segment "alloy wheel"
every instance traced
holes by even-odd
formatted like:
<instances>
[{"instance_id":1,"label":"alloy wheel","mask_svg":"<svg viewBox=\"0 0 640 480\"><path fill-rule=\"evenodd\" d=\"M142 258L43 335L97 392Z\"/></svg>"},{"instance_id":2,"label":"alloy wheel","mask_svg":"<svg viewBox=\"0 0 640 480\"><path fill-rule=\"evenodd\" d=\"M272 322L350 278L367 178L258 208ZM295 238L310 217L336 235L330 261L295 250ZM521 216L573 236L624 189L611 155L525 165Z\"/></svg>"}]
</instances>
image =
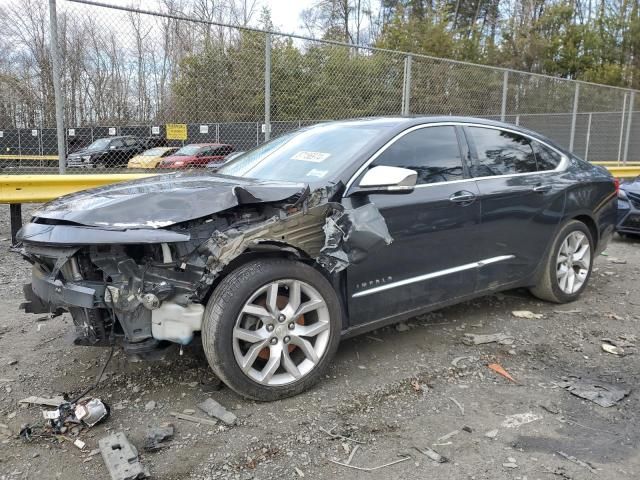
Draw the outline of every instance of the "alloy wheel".
<instances>
[{"instance_id":1,"label":"alloy wheel","mask_svg":"<svg viewBox=\"0 0 640 480\"><path fill-rule=\"evenodd\" d=\"M234 358L243 373L256 382L268 386L284 385L298 380L310 373L321 360L327 349L330 337L329 311L325 301L319 292L313 287L305 282L294 279L281 279L263 286L251 295L238 316L232 333Z\"/></svg>"},{"instance_id":2,"label":"alloy wheel","mask_svg":"<svg viewBox=\"0 0 640 480\"><path fill-rule=\"evenodd\" d=\"M591 263L591 248L590 243L586 235L580 231L570 232L562 243L557 256L556 268L556 276L559 288L566 294L573 294L580 290L586 281L589 271Z\"/></svg>"}]
</instances>

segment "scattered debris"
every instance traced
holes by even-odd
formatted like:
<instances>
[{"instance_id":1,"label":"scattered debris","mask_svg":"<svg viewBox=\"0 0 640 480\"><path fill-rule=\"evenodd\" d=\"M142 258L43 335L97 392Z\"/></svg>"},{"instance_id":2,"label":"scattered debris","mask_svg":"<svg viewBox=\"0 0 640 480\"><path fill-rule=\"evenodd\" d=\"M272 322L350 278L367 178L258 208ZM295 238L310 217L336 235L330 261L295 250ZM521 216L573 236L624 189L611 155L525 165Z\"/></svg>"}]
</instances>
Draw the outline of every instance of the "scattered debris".
<instances>
[{"instance_id":1,"label":"scattered debris","mask_svg":"<svg viewBox=\"0 0 640 480\"><path fill-rule=\"evenodd\" d=\"M466 433L471 433L473 432L472 428L466 425L465 425L460 429L463 431L468 432Z\"/></svg>"},{"instance_id":2,"label":"scattered debris","mask_svg":"<svg viewBox=\"0 0 640 480\"><path fill-rule=\"evenodd\" d=\"M607 318L616 320L621 321L625 320L624 319L624 318L614 313L607 313L606 316Z\"/></svg>"},{"instance_id":3,"label":"scattered debris","mask_svg":"<svg viewBox=\"0 0 640 480\"><path fill-rule=\"evenodd\" d=\"M91 427L104 420L109 414L109 409L106 404L96 397L78 402L74 411L76 418L85 424Z\"/></svg>"},{"instance_id":4,"label":"scattered debris","mask_svg":"<svg viewBox=\"0 0 640 480\"><path fill-rule=\"evenodd\" d=\"M582 310L578 309L573 309L569 310L553 310L553 313L560 314L578 314L582 313Z\"/></svg>"},{"instance_id":5,"label":"scattered debris","mask_svg":"<svg viewBox=\"0 0 640 480\"><path fill-rule=\"evenodd\" d=\"M145 411L151 411L155 409L156 407L156 402L152 400L149 400L145 405Z\"/></svg>"},{"instance_id":6,"label":"scattered debris","mask_svg":"<svg viewBox=\"0 0 640 480\"><path fill-rule=\"evenodd\" d=\"M544 317L544 315L542 314L537 314L527 310L518 310L516 311L512 311L512 315L517 318L532 319L540 319Z\"/></svg>"},{"instance_id":7,"label":"scattered debris","mask_svg":"<svg viewBox=\"0 0 640 480\"><path fill-rule=\"evenodd\" d=\"M494 429L494 430L487 431L484 435L486 437L491 439L495 439L497 436L499 432L498 429Z\"/></svg>"},{"instance_id":8,"label":"scattered debris","mask_svg":"<svg viewBox=\"0 0 640 480\"><path fill-rule=\"evenodd\" d=\"M454 398L452 397L448 397L460 410L463 417L464 415L464 408L462 404Z\"/></svg>"},{"instance_id":9,"label":"scattered debris","mask_svg":"<svg viewBox=\"0 0 640 480\"><path fill-rule=\"evenodd\" d=\"M31 396L26 398L19 401L20 404L31 404L35 405L44 406L58 407L64 403L65 403L65 399L60 396L51 398L47 398L34 396Z\"/></svg>"},{"instance_id":10,"label":"scattered debris","mask_svg":"<svg viewBox=\"0 0 640 480\"><path fill-rule=\"evenodd\" d=\"M138 458L138 453L136 449L128 440L123 432L120 432L110 435L99 440L99 448L112 480L130 480L141 479L149 477L149 473L140 462Z\"/></svg>"},{"instance_id":11,"label":"scattered debris","mask_svg":"<svg viewBox=\"0 0 640 480\"><path fill-rule=\"evenodd\" d=\"M415 378L410 381L410 384L413 390L418 393L422 391L422 387L418 379L416 378Z\"/></svg>"},{"instance_id":12,"label":"scattered debris","mask_svg":"<svg viewBox=\"0 0 640 480\"><path fill-rule=\"evenodd\" d=\"M575 457L571 455L569 455L561 451L557 451L557 453L566 459L576 464L585 468L586 468L593 473L597 473L597 470L590 465L590 464Z\"/></svg>"},{"instance_id":13,"label":"scattered debris","mask_svg":"<svg viewBox=\"0 0 640 480\"><path fill-rule=\"evenodd\" d=\"M159 445L163 442L172 438L175 432L174 424L169 423L164 423L158 426L154 426L149 428L146 433L144 447L144 451L156 451L167 445Z\"/></svg>"},{"instance_id":14,"label":"scattered debris","mask_svg":"<svg viewBox=\"0 0 640 480\"><path fill-rule=\"evenodd\" d=\"M452 360L451 365L455 368L459 368L463 369L469 367L463 363L461 367L459 363L463 361L464 360L468 360L471 364L471 362L475 362L479 360L479 357L473 356L459 356L461 357L457 357Z\"/></svg>"},{"instance_id":15,"label":"scattered debris","mask_svg":"<svg viewBox=\"0 0 640 480\"><path fill-rule=\"evenodd\" d=\"M350 454L346 462L349 466L359 448L359 445L355 445Z\"/></svg>"},{"instance_id":16,"label":"scattered debris","mask_svg":"<svg viewBox=\"0 0 640 480\"><path fill-rule=\"evenodd\" d=\"M337 427L334 427L329 430L324 429L323 427L319 427L319 430L326 434L335 439L340 439L353 442L359 444L365 444L365 442L353 439L353 438L348 437L333 433L333 430Z\"/></svg>"},{"instance_id":17,"label":"scattered debris","mask_svg":"<svg viewBox=\"0 0 640 480\"><path fill-rule=\"evenodd\" d=\"M203 402L199 404L198 403L198 407L210 416L221 420L228 425L233 425L236 423L237 419L236 415L229 411L212 398L208 398Z\"/></svg>"},{"instance_id":18,"label":"scattered debris","mask_svg":"<svg viewBox=\"0 0 640 480\"><path fill-rule=\"evenodd\" d=\"M396 331L401 332L406 332L410 330L410 329L409 325L405 322L402 322L395 325L395 327Z\"/></svg>"},{"instance_id":19,"label":"scattered debris","mask_svg":"<svg viewBox=\"0 0 640 480\"><path fill-rule=\"evenodd\" d=\"M586 378L571 378L573 379L557 383L560 387L565 389L574 395L591 401L603 407L609 407L613 406L625 397L631 393L631 390L624 387L595 380Z\"/></svg>"},{"instance_id":20,"label":"scattered debris","mask_svg":"<svg viewBox=\"0 0 640 480\"><path fill-rule=\"evenodd\" d=\"M298 467L294 467L294 469L297 475L301 478L303 478L305 476L302 470L301 471Z\"/></svg>"},{"instance_id":21,"label":"scattered debris","mask_svg":"<svg viewBox=\"0 0 640 480\"><path fill-rule=\"evenodd\" d=\"M442 436L437 439L438 442L443 442L447 440L460 433L460 431L459 430L455 430L451 432Z\"/></svg>"},{"instance_id":22,"label":"scattered debris","mask_svg":"<svg viewBox=\"0 0 640 480\"><path fill-rule=\"evenodd\" d=\"M602 343L601 347L603 351L604 351L608 353L619 356L624 356L624 351L625 350L620 347L607 343Z\"/></svg>"},{"instance_id":23,"label":"scattered debris","mask_svg":"<svg viewBox=\"0 0 640 480\"><path fill-rule=\"evenodd\" d=\"M507 416L505 418L501 425L506 428L516 428L529 423L539 420L543 418L541 415L536 414L532 412L526 412L528 413L515 414Z\"/></svg>"},{"instance_id":24,"label":"scattered debris","mask_svg":"<svg viewBox=\"0 0 640 480\"><path fill-rule=\"evenodd\" d=\"M204 424L212 426L217 426L217 420L211 420L194 416L171 411L169 414L181 420L189 421L195 423Z\"/></svg>"},{"instance_id":25,"label":"scattered debris","mask_svg":"<svg viewBox=\"0 0 640 480\"><path fill-rule=\"evenodd\" d=\"M82 450L86 447L86 443L83 441L79 439L77 439L73 442L75 446L81 450Z\"/></svg>"},{"instance_id":26,"label":"scattered debris","mask_svg":"<svg viewBox=\"0 0 640 480\"><path fill-rule=\"evenodd\" d=\"M193 409L184 409L182 413L187 415L191 415L195 414L195 410Z\"/></svg>"},{"instance_id":27,"label":"scattered debris","mask_svg":"<svg viewBox=\"0 0 640 480\"><path fill-rule=\"evenodd\" d=\"M443 463L448 462L448 458L440 454L434 450L428 447L421 448L414 446L416 450L426 456L430 459L438 463Z\"/></svg>"},{"instance_id":28,"label":"scattered debris","mask_svg":"<svg viewBox=\"0 0 640 480\"><path fill-rule=\"evenodd\" d=\"M342 466L361 471L365 471L369 472L377 470L397 464L406 461L412 458L409 456L402 456L401 458L395 461L385 464L374 467L360 467L341 462L330 459L327 459L332 463Z\"/></svg>"},{"instance_id":29,"label":"scattered debris","mask_svg":"<svg viewBox=\"0 0 640 480\"><path fill-rule=\"evenodd\" d=\"M494 363L487 365L489 369L490 369L500 375L514 383L518 383L502 366L496 363Z\"/></svg>"},{"instance_id":30,"label":"scattered debris","mask_svg":"<svg viewBox=\"0 0 640 480\"><path fill-rule=\"evenodd\" d=\"M7 364L8 366L12 366L17 364L18 362L18 360L14 359L10 360L9 361Z\"/></svg>"},{"instance_id":31,"label":"scattered debris","mask_svg":"<svg viewBox=\"0 0 640 480\"><path fill-rule=\"evenodd\" d=\"M540 407L549 413L556 415L556 414L560 413L560 408L554 403L548 401L539 404Z\"/></svg>"},{"instance_id":32,"label":"scattered debris","mask_svg":"<svg viewBox=\"0 0 640 480\"><path fill-rule=\"evenodd\" d=\"M511 345L514 341L514 337L510 335L502 333L490 334L479 334L465 333L462 342L466 345L477 345L497 342L498 344L505 345Z\"/></svg>"}]
</instances>

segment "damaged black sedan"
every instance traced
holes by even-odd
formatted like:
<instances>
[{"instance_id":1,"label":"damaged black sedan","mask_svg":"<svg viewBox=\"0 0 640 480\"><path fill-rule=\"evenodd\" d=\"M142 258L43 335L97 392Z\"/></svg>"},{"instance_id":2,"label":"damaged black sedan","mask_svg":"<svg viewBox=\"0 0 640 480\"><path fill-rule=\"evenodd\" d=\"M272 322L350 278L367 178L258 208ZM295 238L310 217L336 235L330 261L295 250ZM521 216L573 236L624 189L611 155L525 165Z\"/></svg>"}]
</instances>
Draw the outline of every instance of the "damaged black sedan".
<instances>
[{"instance_id":1,"label":"damaged black sedan","mask_svg":"<svg viewBox=\"0 0 640 480\"><path fill-rule=\"evenodd\" d=\"M606 247L616 221L616 194L614 180L605 169L584 162L542 136L517 127L479 119L448 117L364 119L321 124L282 136L236 158L214 173L173 173L72 194L45 205L19 233L23 255L33 266L32 283L25 286L25 311L38 313L70 311L77 329L77 344L102 346L121 343L127 352L142 355L175 343L183 345L201 340L211 368L229 387L246 397L267 401L297 394L315 383L322 376L335 353L340 339L487 293L525 286L542 299L562 303L576 299L586 288L595 255Z\"/></svg>"}]
</instances>

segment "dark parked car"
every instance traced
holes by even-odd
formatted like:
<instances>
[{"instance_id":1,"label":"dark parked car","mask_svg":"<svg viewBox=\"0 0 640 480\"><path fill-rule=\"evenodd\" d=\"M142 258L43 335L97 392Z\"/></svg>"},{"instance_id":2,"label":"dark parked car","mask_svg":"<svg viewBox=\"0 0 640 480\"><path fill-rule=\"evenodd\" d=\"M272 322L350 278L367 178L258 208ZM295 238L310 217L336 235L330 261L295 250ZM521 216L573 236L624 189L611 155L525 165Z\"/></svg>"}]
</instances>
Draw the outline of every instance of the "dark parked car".
<instances>
[{"instance_id":1,"label":"dark parked car","mask_svg":"<svg viewBox=\"0 0 640 480\"><path fill-rule=\"evenodd\" d=\"M618 193L618 219L616 227L617 232L623 235L640 235L640 176L631 181L627 181L621 184Z\"/></svg>"},{"instance_id":2,"label":"dark parked car","mask_svg":"<svg viewBox=\"0 0 640 480\"><path fill-rule=\"evenodd\" d=\"M150 144L158 142L154 140L129 136L121 136L119 137L109 137L96 140L87 147L77 151L68 155L67 160L67 167L99 168L126 167L130 159L143 151L148 149Z\"/></svg>"},{"instance_id":3,"label":"dark parked car","mask_svg":"<svg viewBox=\"0 0 640 480\"><path fill-rule=\"evenodd\" d=\"M182 169L194 167L204 167L211 163L222 163L226 157L235 150L231 145L215 143L208 144L204 144L191 144L183 147L170 156L166 157L158 164L157 168L170 168L174 169L178 168Z\"/></svg>"},{"instance_id":4,"label":"dark parked car","mask_svg":"<svg viewBox=\"0 0 640 480\"><path fill-rule=\"evenodd\" d=\"M32 284L25 286L26 312L71 311L81 345L107 345L120 341L128 352L140 353L163 347L167 342L188 343L200 338L211 367L224 382L241 395L260 400L272 400L300 393L322 377L341 340L427 311L505 289L527 287L539 298L557 303L572 302L585 290L595 257L608 245L616 220L616 184L606 169L586 163L542 136L511 125L464 117L430 117L422 118L376 118L320 124L281 136L225 164L218 172L177 173L107 186L65 196L42 207L20 233L25 258L33 264Z\"/></svg>"}]
</instances>

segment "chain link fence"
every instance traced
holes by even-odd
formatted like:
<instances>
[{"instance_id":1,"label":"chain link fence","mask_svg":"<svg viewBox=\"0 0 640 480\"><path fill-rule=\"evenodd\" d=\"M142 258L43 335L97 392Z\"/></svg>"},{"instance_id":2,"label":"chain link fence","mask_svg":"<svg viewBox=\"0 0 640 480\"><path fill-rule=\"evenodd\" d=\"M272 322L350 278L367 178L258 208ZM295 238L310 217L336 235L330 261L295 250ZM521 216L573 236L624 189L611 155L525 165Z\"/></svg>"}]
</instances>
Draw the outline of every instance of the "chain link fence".
<instances>
[{"instance_id":1,"label":"chain link fence","mask_svg":"<svg viewBox=\"0 0 640 480\"><path fill-rule=\"evenodd\" d=\"M51 19L45 2L22 1L32 7L31 24L8 28L4 36L20 59L18 71L0 63L0 163L3 173L30 173L43 172L92 173L101 168L111 172L216 167L233 153L245 151L279 135L308 125L328 120L383 115L467 115L501 120L538 131L590 161L640 161L640 122L634 119L640 107L634 91L367 47L360 47L215 23L199 18L188 18L176 11L154 12L104 5L87 0L59 0ZM56 100L62 109L65 152L59 157L56 115ZM51 22L57 21L58 57L51 57ZM28 42L31 36L41 43L40 51ZM57 60L61 74L52 74ZM56 83L61 94L56 99Z\"/></svg>"}]
</instances>

